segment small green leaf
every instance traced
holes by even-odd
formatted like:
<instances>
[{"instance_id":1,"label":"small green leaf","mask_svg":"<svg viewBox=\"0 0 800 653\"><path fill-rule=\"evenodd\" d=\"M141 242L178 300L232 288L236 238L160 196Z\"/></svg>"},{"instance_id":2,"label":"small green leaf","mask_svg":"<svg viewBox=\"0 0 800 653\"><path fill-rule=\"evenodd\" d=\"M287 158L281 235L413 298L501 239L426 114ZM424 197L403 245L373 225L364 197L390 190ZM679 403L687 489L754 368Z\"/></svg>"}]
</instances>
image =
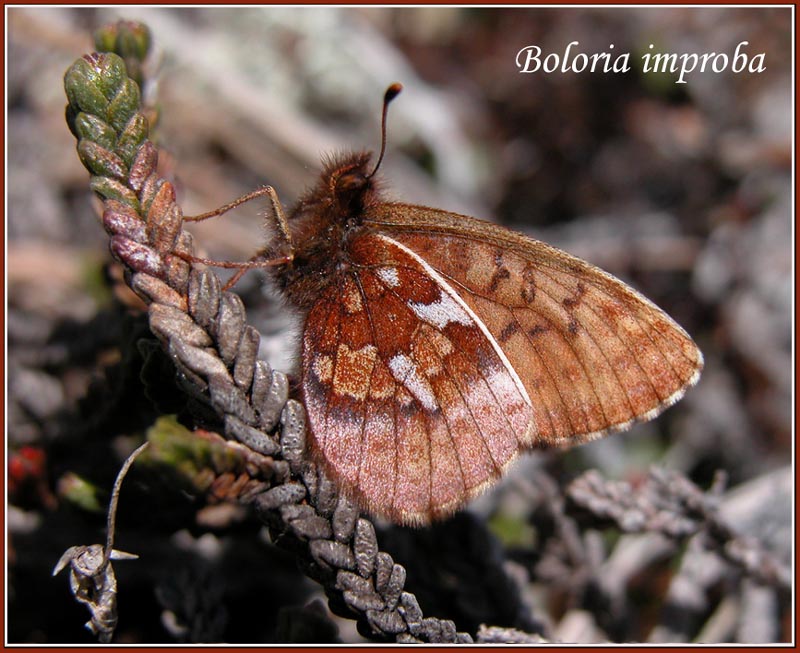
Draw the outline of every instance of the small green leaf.
<instances>
[{"instance_id":1,"label":"small green leaf","mask_svg":"<svg viewBox=\"0 0 800 653\"><path fill-rule=\"evenodd\" d=\"M83 59L79 59L65 72L64 84L69 103L77 109L99 117L105 120L108 104L108 100L100 89L94 82L94 71L90 63Z\"/></svg>"},{"instance_id":2,"label":"small green leaf","mask_svg":"<svg viewBox=\"0 0 800 653\"><path fill-rule=\"evenodd\" d=\"M122 84L119 91L109 105L108 110L108 118L109 122L118 132L122 132L131 118L139 111L140 105L140 93L138 85L132 79L126 78Z\"/></svg>"},{"instance_id":3,"label":"small green leaf","mask_svg":"<svg viewBox=\"0 0 800 653\"><path fill-rule=\"evenodd\" d=\"M112 151L115 147L117 139L117 135L113 128L105 122L96 116L82 112L77 114L74 120L75 130L79 139L84 139L95 142L102 147Z\"/></svg>"},{"instance_id":4,"label":"small green leaf","mask_svg":"<svg viewBox=\"0 0 800 653\"><path fill-rule=\"evenodd\" d=\"M119 182L107 177L97 176L93 176L90 182L91 189L105 199L113 199L123 203L139 211L139 202L134 192Z\"/></svg>"},{"instance_id":5,"label":"small green leaf","mask_svg":"<svg viewBox=\"0 0 800 653\"><path fill-rule=\"evenodd\" d=\"M112 100L117 95L119 90L124 84L128 78L126 67L122 58L115 54L111 53L92 53L91 55L87 55L93 64L92 73L94 82L108 100Z\"/></svg>"},{"instance_id":6,"label":"small green leaf","mask_svg":"<svg viewBox=\"0 0 800 653\"><path fill-rule=\"evenodd\" d=\"M161 416L147 432L147 436L150 446L141 459L149 464L162 465L171 469L190 487L196 492L205 492L219 474L244 469L244 463L232 448L225 445L223 441L201 436L179 424L174 416Z\"/></svg>"},{"instance_id":7,"label":"small green leaf","mask_svg":"<svg viewBox=\"0 0 800 653\"><path fill-rule=\"evenodd\" d=\"M151 47L151 36L149 28L143 23L135 21L119 21L113 24L101 27L94 33L95 45L98 51L116 53L126 59L130 57L141 61L145 59Z\"/></svg>"},{"instance_id":8,"label":"small green leaf","mask_svg":"<svg viewBox=\"0 0 800 653\"><path fill-rule=\"evenodd\" d=\"M149 137L149 126L147 118L142 113L136 113L127 123L122 131L119 135L116 147L117 154L125 161L126 165L131 166L139 147Z\"/></svg>"},{"instance_id":9,"label":"small green leaf","mask_svg":"<svg viewBox=\"0 0 800 653\"><path fill-rule=\"evenodd\" d=\"M100 513L106 510L105 499L101 502L101 497L106 493L93 484L79 476L73 472L68 472L58 480L58 494L64 500L78 507L83 510L95 513Z\"/></svg>"},{"instance_id":10,"label":"small green leaf","mask_svg":"<svg viewBox=\"0 0 800 653\"><path fill-rule=\"evenodd\" d=\"M106 177L124 181L127 177L128 169L124 162L114 153L89 140L81 140L77 147L79 156L84 165L95 175Z\"/></svg>"},{"instance_id":11,"label":"small green leaf","mask_svg":"<svg viewBox=\"0 0 800 653\"><path fill-rule=\"evenodd\" d=\"M536 531L529 523L521 518L517 518L501 514L496 514L490 519L489 526L490 530L501 540L506 547L510 547L532 549L536 543Z\"/></svg>"}]
</instances>

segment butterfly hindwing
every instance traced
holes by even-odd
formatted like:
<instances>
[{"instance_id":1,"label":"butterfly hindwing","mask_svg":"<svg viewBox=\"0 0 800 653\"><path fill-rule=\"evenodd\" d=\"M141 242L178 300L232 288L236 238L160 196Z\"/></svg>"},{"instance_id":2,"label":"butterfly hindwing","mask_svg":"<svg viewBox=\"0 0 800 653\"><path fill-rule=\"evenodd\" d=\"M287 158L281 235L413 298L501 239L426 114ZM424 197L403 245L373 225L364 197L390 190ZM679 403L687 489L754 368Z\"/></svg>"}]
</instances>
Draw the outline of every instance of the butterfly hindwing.
<instances>
[{"instance_id":1,"label":"butterfly hindwing","mask_svg":"<svg viewBox=\"0 0 800 653\"><path fill-rule=\"evenodd\" d=\"M417 254L454 289L488 329L519 376L533 403L534 425L525 446L542 447L580 442L627 428L633 421L650 419L683 396L685 389L696 381L703 363L701 354L688 335L670 317L638 293L610 275L555 248L492 224L438 210L408 205L382 204L372 210L368 222Z\"/></svg>"},{"instance_id":2,"label":"butterfly hindwing","mask_svg":"<svg viewBox=\"0 0 800 653\"><path fill-rule=\"evenodd\" d=\"M355 238L348 249L349 268L340 272L308 314L303 339L303 390L314 450L346 488L371 511L405 523L423 523L452 511L497 479L527 440L533 414L530 399L520 378L485 325L440 275L412 250L384 235L368 232Z\"/></svg>"}]
</instances>

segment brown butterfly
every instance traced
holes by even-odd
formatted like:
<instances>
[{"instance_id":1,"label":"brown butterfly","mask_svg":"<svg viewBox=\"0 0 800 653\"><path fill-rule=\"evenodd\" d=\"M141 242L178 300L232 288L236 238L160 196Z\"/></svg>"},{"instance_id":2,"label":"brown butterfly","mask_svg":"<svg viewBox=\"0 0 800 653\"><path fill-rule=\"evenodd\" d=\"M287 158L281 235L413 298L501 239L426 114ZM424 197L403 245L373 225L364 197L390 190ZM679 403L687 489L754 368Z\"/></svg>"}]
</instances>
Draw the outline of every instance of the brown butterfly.
<instances>
[{"instance_id":1,"label":"brown butterfly","mask_svg":"<svg viewBox=\"0 0 800 653\"><path fill-rule=\"evenodd\" d=\"M250 262L221 265L241 268L266 267L287 301L303 314L301 390L309 421L311 451L338 484L367 511L403 524L421 525L450 514L497 481L521 450L571 445L595 439L651 419L678 400L698 380L703 363L702 354L685 331L653 303L611 275L560 250L494 224L442 210L383 200L375 176L385 150L387 105L401 90L399 83L388 88L384 101L382 150L377 164L370 170L370 153L351 153L329 161L315 187L285 216L274 190L266 188L194 220L217 215L256 195L270 196L277 230L269 246Z\"/></svg>"}]
</instances>

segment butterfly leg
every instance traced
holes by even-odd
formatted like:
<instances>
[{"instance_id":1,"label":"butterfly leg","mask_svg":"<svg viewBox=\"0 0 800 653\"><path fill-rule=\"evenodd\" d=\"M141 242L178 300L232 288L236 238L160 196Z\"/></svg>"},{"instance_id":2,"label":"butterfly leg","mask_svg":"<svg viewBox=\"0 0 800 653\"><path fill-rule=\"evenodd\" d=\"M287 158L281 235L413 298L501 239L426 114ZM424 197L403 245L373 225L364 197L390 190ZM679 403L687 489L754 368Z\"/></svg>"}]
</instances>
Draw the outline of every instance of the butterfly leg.
<instances>
[{"instance_id":1,"label":"butterfly leg","mask_svg":"<svg viewBox=\"0 0 800 653\"><path fill-rule=\"evenodd\" d=\"M183 220L189 222L197 222L220 216L245 203L259 197L267 196L271 203L273 219L284 245L281 249L287 252L286 255L265 259L263 253L256 254L247 261L241 262L214 260L183 253L175 252L178 257L191 263L198 263L214 267L227 268L238 268L237 272L224 285L223 290L227 290L234 286L248 269L269 267L291 262L294 256L294 252L287 221L281 204L273 187L265 186L240 197L231 202L211 211L192 216L184 216Z\"/></svg>"},{"instance_id":2,"label":"butterfly leg","mask_svg":"<svg viewBox=\"0 0 800 653\"><path fill-rule=\"evenodd\" d=\"M263 254L260 253L252 257L247 261L231 261L217 260L200 257L181 252L173 252L174 255L190 263L197 263L209 266L230 269L238 269L232 278L223 286L223 290L230 290L248 270L256 268L265 268L288 263L293 260L293 255L284 256L268 259L263 258Z\"/></svg>"},{"instance_id":3,"label":"butterfly leg","mask_svg":"<svg viewBox=\"0 0 800 653\"><path fill-rule=\"evenodd\" d=\"M249 201L265 195L270 195L271 200L274 197L273 204L277 201L277 197L273 188L269 186L265 186L242 196L231 202L215 209L204 213L192 216L183 216L183 220L187 222L199 222L214 217L221 216L233 209Z\"/></svg>"},{"instance_id":4,"label":"butterfly leg","mask_svg":"<svg viewBox=\"0 0 800 653\"><path fill-rule=\"evenodd\" d=\"M265 186L256 190L246 194L229 203L215 209L204 213L192 216L184 216L183 220L187 222L196 222L203 221L210 218L221 216L235 208L247 202L260 197L267 196L270 201L272 212L276 225L281 236L287 244L287 249L292 250L292 244L287 221L280 201L274 188L270 186Z\"/></svg>"}]
</instances>

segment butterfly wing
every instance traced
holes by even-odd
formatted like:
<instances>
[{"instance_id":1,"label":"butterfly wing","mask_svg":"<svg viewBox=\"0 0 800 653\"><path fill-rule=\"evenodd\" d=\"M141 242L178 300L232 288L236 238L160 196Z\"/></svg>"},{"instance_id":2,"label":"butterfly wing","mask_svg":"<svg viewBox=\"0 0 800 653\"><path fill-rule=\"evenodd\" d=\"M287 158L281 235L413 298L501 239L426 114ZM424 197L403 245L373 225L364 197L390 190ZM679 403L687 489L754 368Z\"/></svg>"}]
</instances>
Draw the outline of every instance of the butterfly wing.
<instances>
[{"instance_id":1,"label":"butterfly wing","mask_svg":"<svg viewBox=\"0 0 800 653\"><path fill-rule=\"evenodd\" d=\"M649 420L678 400L699 377L703 362L701 353L686 332L654 304L616 278L557 249L501 227L468 217L414 205L380 204L371 211L367 225L383 232L424 260L452 288L483 324L517 373L533 404L533 427L520 437L525 446L544 447L578 443L628 428L633 422Z\"/></svg>"},{"instance_id":2,"label":"butterfly wing","mask_svg":"<svg viewBox=\"0 0 800 653\"><path fill-rule=\"evenodd\" d=\"M411 249L382 234L367 231L350 242L348 267L341 270L309 312L303 336L303 393L310 426L312 450L336 480L368 510L402 523L419 524L450 513L498 478L529 437L533 414L530 397L514 367L481 321L445 280Z\"/></svg>"}]
</instances>

